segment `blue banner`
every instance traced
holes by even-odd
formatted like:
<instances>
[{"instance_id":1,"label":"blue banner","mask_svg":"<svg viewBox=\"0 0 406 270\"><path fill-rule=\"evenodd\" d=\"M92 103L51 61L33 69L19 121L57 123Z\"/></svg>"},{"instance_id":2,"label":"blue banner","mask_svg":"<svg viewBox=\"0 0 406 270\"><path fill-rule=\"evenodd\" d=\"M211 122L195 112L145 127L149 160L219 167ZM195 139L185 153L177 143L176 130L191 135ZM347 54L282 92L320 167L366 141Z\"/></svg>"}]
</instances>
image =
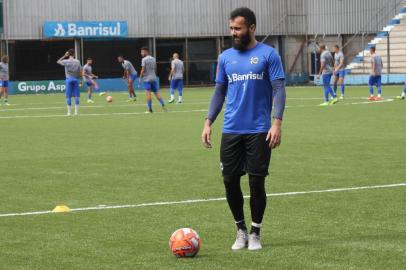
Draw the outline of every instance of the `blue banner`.
<instances>
[{"instance_id":1,"label":"blue banner","mask_svg":"<svg viewBox=\"0 0 406 270\"><path fill-rule=\"evenodd\" d=\"M116 37L128 37L128 26L126 21L95 21L91 22L81 21L77 22L55 21L49 21L44 23L43 32L44 37L49 38L92 38L109 37L107 38Z\"/></svg>"}]
</instances>

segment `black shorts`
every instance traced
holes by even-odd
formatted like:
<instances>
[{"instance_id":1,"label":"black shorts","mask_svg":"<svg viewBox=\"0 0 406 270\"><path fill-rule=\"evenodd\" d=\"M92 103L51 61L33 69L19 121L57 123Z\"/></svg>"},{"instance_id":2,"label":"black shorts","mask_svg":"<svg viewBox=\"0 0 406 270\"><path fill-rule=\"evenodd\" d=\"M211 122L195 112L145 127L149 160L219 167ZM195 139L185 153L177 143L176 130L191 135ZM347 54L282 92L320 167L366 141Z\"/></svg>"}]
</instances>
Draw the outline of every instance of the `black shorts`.
<instances>
[{"instance_id":1,"label":"black shorts","mask_svg":"<svg viewBox=\"0 0 406 270\"><path fill-rule=\"evenodd\" d=\"M267 133L258 133L256 134L246 134L242 135L236 134L222 134L220 154L221 168L223 176L240 176L247 173L251 175L262 176L268 176L268 168L270 163L271 153L271 149L269 148L269 144L266 140Z\"/></svg>"}]
</instances>

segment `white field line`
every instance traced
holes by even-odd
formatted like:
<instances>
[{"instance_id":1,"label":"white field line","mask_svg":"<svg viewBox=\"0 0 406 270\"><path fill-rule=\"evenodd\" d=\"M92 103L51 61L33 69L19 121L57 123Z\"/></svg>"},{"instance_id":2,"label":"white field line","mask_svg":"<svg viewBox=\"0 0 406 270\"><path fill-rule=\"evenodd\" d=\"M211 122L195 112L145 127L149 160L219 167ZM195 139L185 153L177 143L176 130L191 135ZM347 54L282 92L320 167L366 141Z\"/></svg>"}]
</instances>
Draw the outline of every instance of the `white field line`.
<instances>
[{"instance_id":1,"label":"white field line","mask_svg":"<svg viewBox=\"0 0 406 270\"><path fill-rule=\"evenodd\" d=\"M144 112L119 112L115 113L97 113L83 114L79 114L79 116L71 116L69 117L65 115L67 114L51 115L31 115L11 116L0 116L0 119L14 119L35 118L50 118L61 117L70 118L100 116L107 116L138 115L148 115ZM195 110L176 111L162 112L155 112L152 114L158 114L177 113L181 113L202 112L207 112L207 109L197 109Z\"/></svg>"},{"instance_id":2,"label":"white field line","mask_svg":"<svg viewBox=\"0 0 406 270\"><path fill-rule=\"evenodd\" d=\"M36 107L18 108L14 108L0 109L0 112L15 111L20 111L41 110L45 110L62 109L66 109L66 105L64 106L44 107ZM87 108L104 108L125 107L140 107L138 106L146 107L146 104L142 104L139 103L135 104L128 104L114 105L110 104L102 105L80 105L80 108L84 109ZM195 105L208 104L210 103L206 100L207 101L197 102L188 102L187 105ZM174 106L182 106L183 104L179 105L177 104Z\"/></svg>"},{"instance_id":3,"label":"white field line","mask_svg":"<svg viewBox=\"0 0 406 270\"><path fill-rule=\"evenodd\" d=\"M62 109L66 109L65 103L61 102L57 102L53 103L36 103L16 104L12 104L11 108L4 109L0 109L0 112L5 111L14 111L37 110L41 110ZM138 103L134 104L124 104L116 105L110 104L100 105L94 104L96 105L81 105L81 108L93 108L124 107L128 107L145 106L145 103ZM195 100L187 101L184 105L190 105L209 104L209 101L206 99L199 100ZM62 106L46 107L36 107L18 108L14 108L15 106L26 105L49 105L51 104L57 104ZM294 98L288 97L288 100L322 100L322 98L318 97ZM345 100L367 100L367 97L349 97ZM371 101L371 103L393 101L393 97L387 97L387 99L380 101ZM353 104L351 103L344 103L347 104Z\"/></svg>"},{"instance_id":4,"label":"white field line","mask_svg":"<svg viewBox=\"0 0 406 270\"><path fill-rule=\"evenodd\" d=\"M0 119L14 119L37 118L47 118L68 117L64 114L54 114L50 115L20 115L4 116L0 116ZM140 112L120 112L114 113L95 113L79 114L80 117L87 116L87 117L92 116L104 116L137 115L143 115L146 113ZM344 103L343 105L356 105L373 104L391 102L395 99L385 99L387 100L375 101L368 101L348 103ZM167 113L179 113L202 112L207 112L207 109L196 109L194 110L187 110L183 111L179 110L171 111L171 110ZM315 107L320 107L317 105L293 105L291 106L286 106L286 108L294 108ZM201 103L194 103L197 104L208 104L208 102L203 102ZM165 112L156 112L153 114L161 114ZM98 107L96 106L86 106L89 107ZM127 106L126 104L121 106ZM59 108L58 106L53 108ZM337 105L331 106L333 107Z\"/></svg>"},{"instance_id":5,"label":"white field line","mask_svg":"<svg viewBox=\"0 0 406 270\"><path fill-rule=\"evenodd\" d=\"M91 207L77 208L73 208L69 210L72 212L113 209L136 208L154 206L163 206L183 204L189 204L209 202L220 201L224 201L227 199L224 197L220 197L218 198L196 199L177 201L155 202L135 204L119 205L114 205L110 206L106 205L102 205ZM378 189L387 188L406 187L406 183L399 183L395 184L377 185L367 186L351 187L319 190L303 191L290 192L278 193L273 193L267 194L267 197L288 196L311 194L324 193L341 192L359 190ZM52 214L53 212L49 210L45 211L24 212L16 213L10 213L0 214L0 218L3 217L24 216L39 215ZM249 196L244 196L244 198L249 198Z\"/></svg>"}]
</instances>

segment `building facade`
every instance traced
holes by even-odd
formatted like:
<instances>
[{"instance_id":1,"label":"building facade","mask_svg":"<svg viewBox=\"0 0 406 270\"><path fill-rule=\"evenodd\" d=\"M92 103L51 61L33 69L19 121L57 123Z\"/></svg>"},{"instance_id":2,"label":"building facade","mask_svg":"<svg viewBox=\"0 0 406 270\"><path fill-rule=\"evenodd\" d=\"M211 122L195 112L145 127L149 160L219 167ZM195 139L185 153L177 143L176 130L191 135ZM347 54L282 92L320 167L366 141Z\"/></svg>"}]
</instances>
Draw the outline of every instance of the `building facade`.
<instances>
[{"instance_id":1,"label":"building facade","mask_svg":"<svg viewBox=\"0 0 406 270\"><path fill-rule=\"evenodd\" d=\"M378 31L405 5L405 1L396 0L216 0L39 0L3 0L3 32L1 36L1 53L9 55L12 80L21 80L58 79L63 77L63 73L56 65L56 60L68 49L73 47L77 49L77 56L82 60L90 57L94 59L94 69L102 78L119 77L122 71L116 60L117 55L121 54L134 63L138 70L140 65L139 49L147 45L158 60L158 73L162 84L166 84L170 66L170 58L173 52L178 52L185 63L186 83L190 85L210 84L214 82L216 60L219 53L231 45L228 29L228 15L235 7L246 6L254 10L257 16L257 31L258 39L274 46L280 53L287 73L292 76L303 77L313 73L317 65L314 60L314 42L324 42L330 46L334 44L346 45L344 52L350 58L354 55L368 42L370 35ZM47 35L45 25L51 22L95 22L125 22L126 32L124 36L94 36L72 37Z\"/></svg>"}]
</instances>

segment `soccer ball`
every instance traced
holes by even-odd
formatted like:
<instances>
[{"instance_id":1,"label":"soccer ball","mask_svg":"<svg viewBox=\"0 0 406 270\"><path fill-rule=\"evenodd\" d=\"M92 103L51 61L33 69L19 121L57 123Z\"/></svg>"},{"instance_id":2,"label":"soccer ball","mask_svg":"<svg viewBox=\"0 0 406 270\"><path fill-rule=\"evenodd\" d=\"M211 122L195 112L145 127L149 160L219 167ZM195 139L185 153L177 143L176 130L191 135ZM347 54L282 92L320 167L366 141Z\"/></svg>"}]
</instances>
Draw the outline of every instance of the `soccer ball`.
<instances>
[{"instance_id":1,"label":"soccer ball","mask_svg":"<svg viewBox=\"0 0 406 270\"><path fill-rule=\"evenodd\" d=\"M107 96L106 99L106 101L110 103L111 102L113 101L113 97L111 96Z\"/></svg>"},{"instance_id":2,"label":"soccer ball","mask_svg":"<svg viewBox=\"0 0 406 270\"><path fill-rule=\"evenodd\" d=\"M193 257L200 251L201 240L197 232L190 228L182 228L175 231L171 236L169 242L169 246L171 251L173 255L179 258L182 257Z\"/></svg>"}]
</instances>

